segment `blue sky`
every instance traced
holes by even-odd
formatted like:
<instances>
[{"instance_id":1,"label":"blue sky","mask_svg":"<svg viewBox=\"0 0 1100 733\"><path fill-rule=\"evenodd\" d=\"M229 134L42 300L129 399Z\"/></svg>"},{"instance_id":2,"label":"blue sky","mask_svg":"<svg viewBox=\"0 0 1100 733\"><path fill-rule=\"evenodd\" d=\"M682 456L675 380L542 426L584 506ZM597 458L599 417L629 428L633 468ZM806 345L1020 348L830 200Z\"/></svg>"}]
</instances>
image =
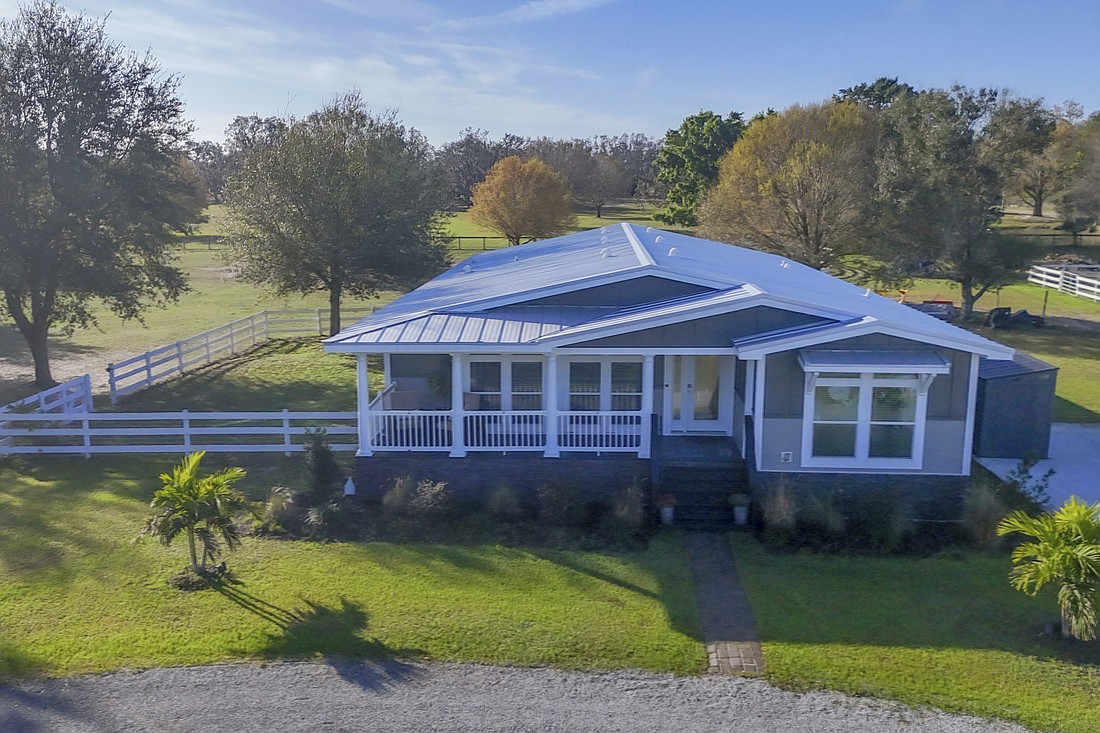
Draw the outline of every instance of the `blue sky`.
<instances>
[{"instance_id":1,"label":"blue sky","mask_svg":"<svg viewBox=\"0 0 1100 733\"><path fill-rule=\"evenodd\" d=\"M637 131L659 136L697 110L753 112L824 99L838 89L882 76L896 76L918 87L966 85L1004 87L1054 103L1074 98L1090 112L1100 109L1099 58L1095 50L1100 4L1094 0L750 0L527 0L266 0L71 0L69 9L107 18L108 35L134 49L151 49L165 69L183 76L181 91L201 138L221 140L226 125L236 115L306 114L337 94L358 87L372 108L396 108L401 118L439 144L455 139L465 126L529 136L579 137ZM13 17L18 1L0 0L0 17Z\"/></svg>"}]
</instances>

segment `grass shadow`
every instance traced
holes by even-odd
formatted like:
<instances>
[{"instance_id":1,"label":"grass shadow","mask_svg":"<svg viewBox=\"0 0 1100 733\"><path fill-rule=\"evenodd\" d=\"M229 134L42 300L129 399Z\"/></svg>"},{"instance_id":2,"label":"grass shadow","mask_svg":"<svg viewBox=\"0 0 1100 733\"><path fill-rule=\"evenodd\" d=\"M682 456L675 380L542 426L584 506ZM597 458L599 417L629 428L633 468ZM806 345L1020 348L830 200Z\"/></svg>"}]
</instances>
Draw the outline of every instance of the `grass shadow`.
<instances>
[{"instance_id":1,"label":"grass shadow","mask_svg":"<svg viewBox=\"0 0 1100 733\"><path fill-rule=\"evenodd\" d=\"M228 600L277 628L257 654L265 659L313 659L320 657L345 680L370 691L380 691L418 679L424 674L422 669L406 660L422 658L425 654L419 649L393 649L377 639L366 635L369 618L361 604L341 598L338 605L331 606L304 599L305 608L292 610L279 607L248 592L239 581L220 581L211 586Z\"/></svg>"}]
</instances>

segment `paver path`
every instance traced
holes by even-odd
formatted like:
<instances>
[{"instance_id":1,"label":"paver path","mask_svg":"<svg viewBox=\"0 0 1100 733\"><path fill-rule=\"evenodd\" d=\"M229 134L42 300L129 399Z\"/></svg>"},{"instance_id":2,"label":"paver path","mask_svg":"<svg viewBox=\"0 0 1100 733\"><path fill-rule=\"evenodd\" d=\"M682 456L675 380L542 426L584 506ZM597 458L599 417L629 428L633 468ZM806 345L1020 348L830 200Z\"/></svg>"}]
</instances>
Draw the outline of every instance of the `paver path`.
<instances>
[{"instance_id":1,"label":"paver path","mask_svg":"<svg viewBox=\"0 0 1100 733\"><path fill-rule=\"evenodd\" d=\"M751 607L738 575L726 536L720 533L691 532L686 535L696 593L699 620L708 654L709 672L725 674L760 674L766 669Z\"/></svg>"}]
</instances>

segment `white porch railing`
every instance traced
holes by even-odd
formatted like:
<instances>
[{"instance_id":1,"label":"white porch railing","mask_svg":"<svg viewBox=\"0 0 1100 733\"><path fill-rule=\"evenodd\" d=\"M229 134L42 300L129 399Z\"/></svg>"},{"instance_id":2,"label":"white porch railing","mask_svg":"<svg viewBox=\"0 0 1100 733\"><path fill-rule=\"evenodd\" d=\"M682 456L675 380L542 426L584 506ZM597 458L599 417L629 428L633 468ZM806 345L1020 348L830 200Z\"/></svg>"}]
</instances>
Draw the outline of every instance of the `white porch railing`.
<instances>
[{"instance_id":1,"label":"white porch railing","mask_svg":"<svg viewBox=\"0 0 1100 733\"><path fill-rule=\"evenodd\" d=\"M632 452L648 458L651 443L649 414L637 412L604 412L582 411L557 413L553 418L543 411L470 411L461 413L463 440L461 445L454 445L454 417L452 411L401 411L372 409L367 416L370 449L374 451L410 451L463 453L467 451L545 451L548 447L547 427L552 424L556 430L556 446L564 451L603 452ZM381 394L371 406L385 401Z\"/></svg>"},{"instance_id":2,"label":"white porch railing","mask_svg":"<svg viewBox=\"0 0 1100 733\"><path fill-rule=\"evenodd\" d=\"M212 452L261 452L290 454L304 450L305 435L320 428L335 438L329 447L337 452L357 449L356 442L337 442L340 436L355 436L357 413L335 412L185 412L123 413L72 412L56 414L5 414L0 426L0 454L82 454L86 456L103 453L183 453L201 450Z\"/></svg>"},{"instance_id":3,"label":"white porch railing","mask_svg":"<svg viewBox=\"0 0 1100 733\"><path fill-rule=\"evenodd\" d=\"M1100 268L1089 265L1064 265L1055 267L1035 265L1030 268L1028 274L1028 281L1046 287L1051 288L1070 295L1087 298L1096 301L1100 301Z\"/></svg>"}]
</instances>

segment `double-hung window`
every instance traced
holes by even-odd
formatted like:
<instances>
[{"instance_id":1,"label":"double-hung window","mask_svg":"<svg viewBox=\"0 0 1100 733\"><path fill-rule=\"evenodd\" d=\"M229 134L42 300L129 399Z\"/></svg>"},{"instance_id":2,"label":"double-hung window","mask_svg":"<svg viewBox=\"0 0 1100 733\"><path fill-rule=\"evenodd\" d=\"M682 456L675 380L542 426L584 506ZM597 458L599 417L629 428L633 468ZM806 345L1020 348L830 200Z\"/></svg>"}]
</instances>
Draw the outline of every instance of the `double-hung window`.
<instances>
[{"instance_id":1,"label":"double-hung window","mask_svg":"<svg viewBox=\"0 0 1100 733\"><path fill-rule=\"evenodd\" d=\"M928 389L935 375L948 372L948 364L933 352L809 352L800 354L805 375L802 464L807 467L880 468L920 468L922 464Z\"/></svg>"}]
</instances>

